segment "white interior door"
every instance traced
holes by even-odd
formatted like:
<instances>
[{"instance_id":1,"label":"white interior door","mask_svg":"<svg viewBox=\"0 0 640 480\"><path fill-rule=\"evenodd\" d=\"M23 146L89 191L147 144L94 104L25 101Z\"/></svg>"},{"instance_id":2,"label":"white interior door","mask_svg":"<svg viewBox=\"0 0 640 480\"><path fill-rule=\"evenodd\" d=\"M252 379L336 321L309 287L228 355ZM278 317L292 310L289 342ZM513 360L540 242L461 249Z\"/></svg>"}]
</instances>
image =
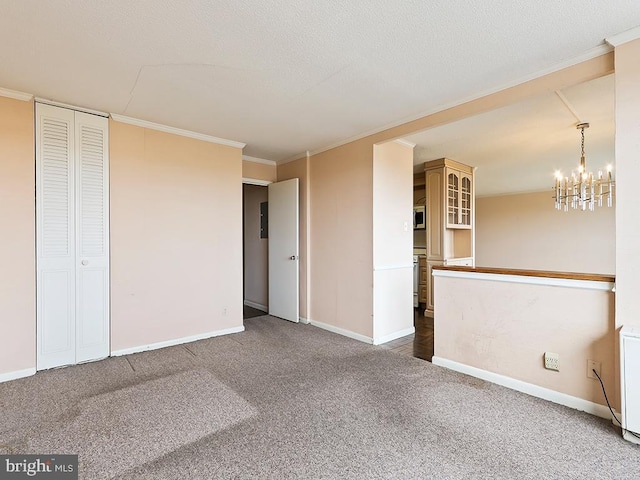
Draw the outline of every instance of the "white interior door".
<instances>
[{"instance_id":1,"label":"white interior door","mask_svg":"<svg viewBox=\"0 0 640 480\"><path fill-rule=\"evenodd\" d=\"M269 262L269 314L281 318L294 322L299 322L299 180L295 179L269 184L268 189L268 212Z\"/></svg>"},{"instance_id":2,"label":"white interior door","mask_svg":"<svg viewBox=\"0 0 640 480\"><path fill-rule=\"evenodd\" d=\"M75 189L74 136L75 128L74 111L37 104L36 145L36 204L37 232L36 236L37 260L37 369L42 369L75 363L75 209L74 205Z\"/></svg>"},{"instance_id":3,"label":"white interior door","mask_svg":"<svg viewBox=\"0 0 640 480\"><path fill-rule=\"evenodd\" d=\"M37 366L38 370L107 357L109 352L108 251L108 119L48 105L36 104L36 186L37 310Z\"/></svg>"},{"instance_id":4,"label":"white interior door","mask_svg":"<svg viewBox=\"0 0 640 480\"><path fill-rule=\"evenodd\" d=\"M108 148L108 119L98 116L75 111L76 154L76 255L76 363L108 357L109 351L109 280L108 233L109 229Z\"/></svg>"}]
</instances>

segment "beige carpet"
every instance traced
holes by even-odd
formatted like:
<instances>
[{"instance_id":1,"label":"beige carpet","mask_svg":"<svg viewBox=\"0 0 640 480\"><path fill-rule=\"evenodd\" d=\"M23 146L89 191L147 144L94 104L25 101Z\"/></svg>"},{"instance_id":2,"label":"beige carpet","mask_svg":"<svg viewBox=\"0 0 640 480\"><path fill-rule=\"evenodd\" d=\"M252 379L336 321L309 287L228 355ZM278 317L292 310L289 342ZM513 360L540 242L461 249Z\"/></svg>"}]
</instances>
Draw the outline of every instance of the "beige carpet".
<instances>
[{"instance_id":1,"label":"beige carpet","mask_svg":"<svg viewBox=\"0 0 640 480\"><path fill-rule=\"evenodd\" d=\"M46 430L37 429L26 440L27 450L31 452L55 452L61 454L76 454L80 452L83 478L112 478L137 465L150 462L180 447L227 428L256 414L256 410L207 371L194 370L176 374L83 399L65 415L52 422Z\"/></svg>"},{"instance_id":2,"label":"beige carpet","mask_svg":"<svg viewBox=\"0 0 640 480\"><path fill-rule=\"evenodd\" d=\"M155 479L347 478L520 479L636 479L640 470L640 448L623 440L610 422L466 376L378 347L371 346L312 327L263 316L245 321L246 332L176 347L46 372L0 386L0 453L78 453L82 478Z\"/></svg>"}]
</instances>

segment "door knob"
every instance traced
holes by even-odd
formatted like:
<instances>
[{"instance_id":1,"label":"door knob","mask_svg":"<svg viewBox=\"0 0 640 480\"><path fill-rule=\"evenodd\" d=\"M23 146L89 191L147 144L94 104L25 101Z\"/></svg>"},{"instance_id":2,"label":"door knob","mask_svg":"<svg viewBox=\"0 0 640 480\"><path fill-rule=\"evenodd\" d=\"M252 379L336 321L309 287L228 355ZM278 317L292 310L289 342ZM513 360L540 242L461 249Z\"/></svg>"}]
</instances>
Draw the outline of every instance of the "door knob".
<instances>
[{"instance_id":1,"label":"door knob","mask_svg":"<svg viewBox=\"0 0 640 480\"><path fill-rule=\"evenodd\" d=\"M290 258L290 260L296 260L298 257L296 255L292 255Z\"/></svg>"},{"instance_id":2,"label":"door knob","mask_svg":"<svg viewBox=\"0 0 640 480\"><path fill-rule=\"evenodd\" d=\"M82 260L81 263L84 266L88 265L89 261L85 259L86 260Z\"/></svg>"}]
</instances>

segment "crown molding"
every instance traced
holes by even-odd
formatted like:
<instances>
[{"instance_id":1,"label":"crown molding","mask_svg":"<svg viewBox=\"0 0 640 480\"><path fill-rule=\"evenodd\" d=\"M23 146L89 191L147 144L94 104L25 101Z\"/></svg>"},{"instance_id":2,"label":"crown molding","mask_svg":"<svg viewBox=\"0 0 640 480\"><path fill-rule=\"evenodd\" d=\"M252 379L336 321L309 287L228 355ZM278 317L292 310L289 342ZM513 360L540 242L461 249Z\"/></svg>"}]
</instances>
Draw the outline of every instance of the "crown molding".
<instances>
[{"instance_id":1,"label":"crown molding","mask_svg":"<svg viewBox=\"0 0 640 480\"><path fill-rule=\"evenodd\" d=\"M277 165L275 161L274 161L246 155L243 155L242 158L243 160L255 163L263 164L273 166Z\"/></svg>"},{"instance_id":2,"label":"crown molding","mask_svg":"<svg viewBox=\"0 0 640 480\"><path fill-rule=\"evenodd\" d=\"M48 99L39 97L35 97L35 101L38 103L45 104L82 112L104 117L109 117L108 113L77 106L55 101Z\"/></svg>"},{"instance_id":3,"label":"crown molding","mask_svg":"<svg viewBox=\"0 0 640 480\"><path fill-rule=\"evenodd\" d=\"M633 28L612 36L605 39L606 42L614 48L629 42L640 38L640 26L638 26Z\"/></svg>"},{"instance_id":4,"label":"crown molding","mask_svg":"<svg viewBox=\"0 0 640 480\"><path fill-rule=\"evenodd\" d=\"M247 145L244 143L238 142L191 131L138 119L125 116L119 114L111 113L110 116L115 121L154 130L204 141L242 149Z\"/></svg>"},{"instance_id":5,"label":"crown molding","mask_svg":"<svg viewBox=\"0 0 640 480\"><path fill-rule=\"evenodd\" d=\"M410 142L401 138L393 141L395 143L408 147L412 149L415 148L416 144L417 143Z\"/></svg>"},{"instance_id":6,"label":"crown molding","mask_svg":"<svg viewBox=\"0 0 640 480\"><path fill-rule=\"evenodd\" d=\"M309 150L306 150L304 154L300 154L295 156L286 158L287 159L281 160L276 162L278 166L282 165L296 161L306 159L308 163L311 154Z\"/></svg>"},{"instance_id":7,"label":"crown molding","mask_svg":"<svg viewBox=\"0 0 640 480\"><path fill-rule=\"evenodd\" d=\"M498 86L488 90L478 92L474 94L447 104L442 104L431 109L403 119L373 130L367 131L363 133L315 150L310 151L310 155L312 156L385 131L428 116L496 93L556 72L604 55L611 53L613 49L610 45L605 43L586 51L581 54L562 61L522 77L518 79ZM300 153L289 158L277 164L286 163L305 156L305 153Z\"/></svg>"},{"instance_id":8,"label":"crown molding","mask_svg":"<svg viewBox=\"0 0 640 480\"><path fill-rule=\"evenodd\" d=\"M30 101L35 97L31 94L17 91L3 88L0 88L0 96L14 99L24 101Z\"/></svg>"}]
</instances>

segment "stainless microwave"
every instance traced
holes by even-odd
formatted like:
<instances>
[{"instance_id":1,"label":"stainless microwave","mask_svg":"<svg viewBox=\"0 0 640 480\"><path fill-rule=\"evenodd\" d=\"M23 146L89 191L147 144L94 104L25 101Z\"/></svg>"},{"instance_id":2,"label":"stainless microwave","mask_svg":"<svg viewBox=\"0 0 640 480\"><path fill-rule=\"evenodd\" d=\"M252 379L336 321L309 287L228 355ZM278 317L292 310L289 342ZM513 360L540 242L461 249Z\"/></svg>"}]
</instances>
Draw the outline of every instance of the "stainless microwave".
<instances>
[{"instance_id":1,"label":"stainless microwave","mask_svg":"<svg viewBox=\"0 0 640 480\"><path fill-rule=\"evenodd\" d=\"M415 206L413 210L413 224L414 230L426 229L426 219L425 206Z\"/></svg>"}]
</instances>

